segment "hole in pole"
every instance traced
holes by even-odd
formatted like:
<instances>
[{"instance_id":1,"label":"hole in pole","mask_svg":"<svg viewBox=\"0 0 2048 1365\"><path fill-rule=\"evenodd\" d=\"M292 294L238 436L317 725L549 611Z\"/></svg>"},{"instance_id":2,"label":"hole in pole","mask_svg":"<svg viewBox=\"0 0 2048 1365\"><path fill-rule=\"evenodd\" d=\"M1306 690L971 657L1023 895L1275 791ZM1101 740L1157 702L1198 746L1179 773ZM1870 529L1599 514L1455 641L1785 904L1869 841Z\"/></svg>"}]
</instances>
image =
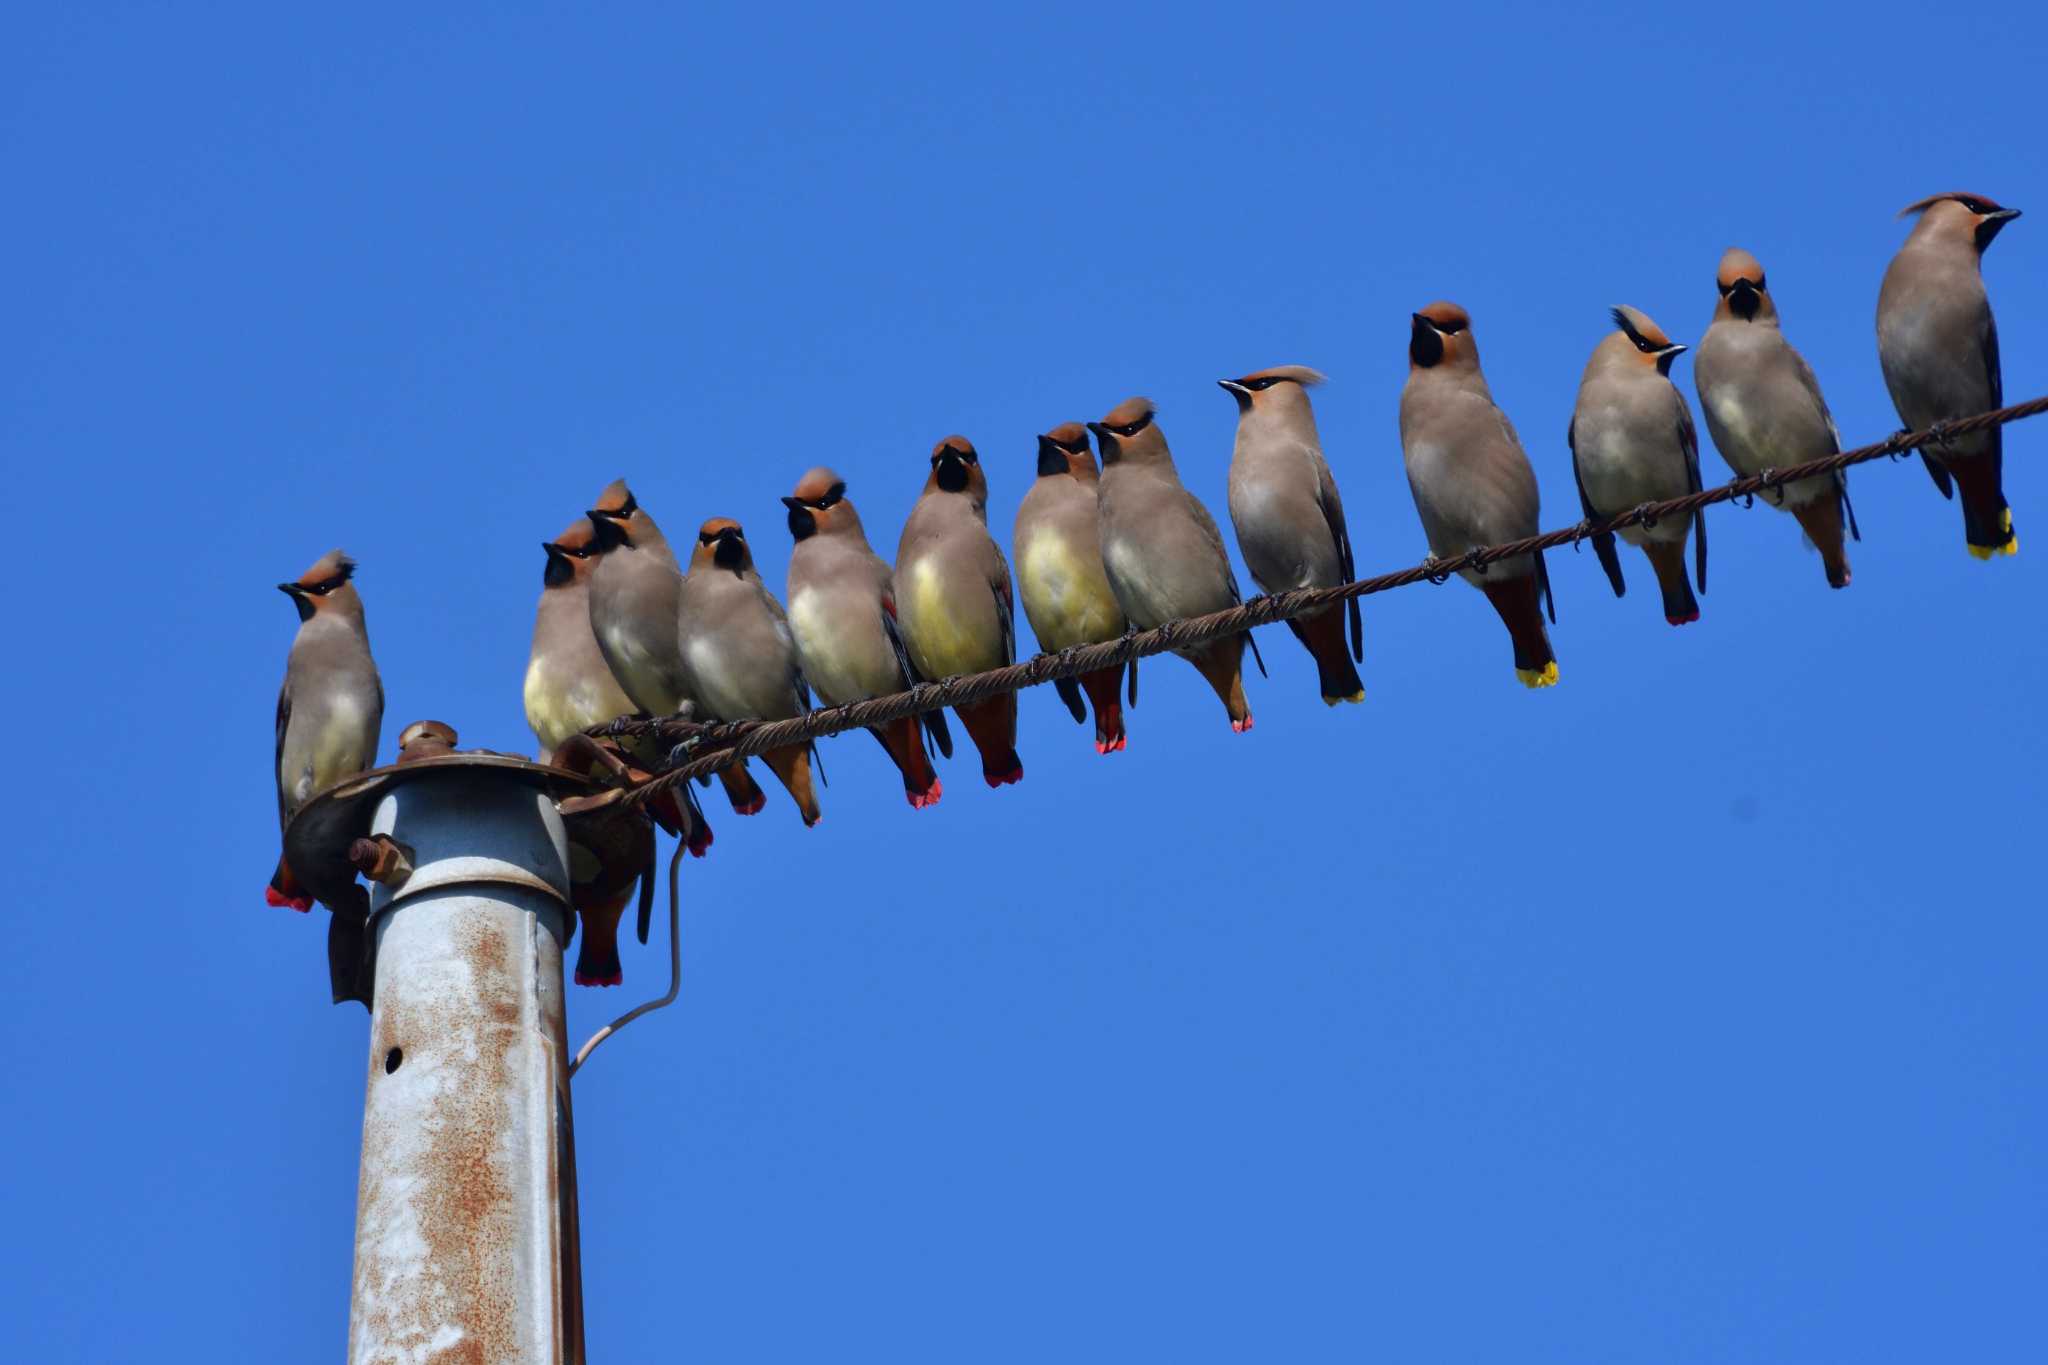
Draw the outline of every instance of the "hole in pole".
<instances>
[{"instance_id":1,"label":"hole in pole","mask_svg":"<svg viewBox=\"0 0 2048 1365\"><path fill-rule=\"evenodd\" d=\"M403 1060L402 1049L395 1046L389 1049L384 1060L384 1069L387 1075L395 1073L399 1068Z\"/></svg>"}]
</instances>

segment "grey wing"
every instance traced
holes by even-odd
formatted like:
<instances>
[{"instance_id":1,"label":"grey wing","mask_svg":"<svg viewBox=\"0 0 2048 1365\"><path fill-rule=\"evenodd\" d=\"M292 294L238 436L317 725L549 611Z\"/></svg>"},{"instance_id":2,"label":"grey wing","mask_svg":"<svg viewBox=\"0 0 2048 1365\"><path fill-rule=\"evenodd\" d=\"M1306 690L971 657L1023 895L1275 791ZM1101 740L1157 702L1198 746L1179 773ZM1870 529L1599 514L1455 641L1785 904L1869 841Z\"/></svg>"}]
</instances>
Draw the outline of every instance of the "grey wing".
<instances>
[{"instance_id":1,"label":"grey wing","mask_svg":"<svg viewBox=\"0 0 2048 1365\"><path fill-rule=\"evenodd\" d=\"M995 551L997 573L991 575L990 585L998 607L999 626L1001 630L1003 659L1006 666L1016 661L1014 606L1012 583L1006 562L1002 559L1000 551Z\"/></svg>"},{"instance_id":2,"label":"grey wing","mask_svg":"<svg viewBox=\"0 0 2048 1365\"><path fill-rule=\"evenodd\" d=\"M1995 318L1986 304L1980 347L1985 362L1991 409L2003 407L2002 375L1999 341ZM2002 455L2002 426L1994 425L1983 431L1987 444L1986 452L1995 459Z\"/></svg>"},{"instance_id":3,"label":"grey wing","mask_svg":"<svg viewBox=\"0 0 2048 1365\"><path fill-rule=\"evenodd\" d=\"M1243 601L1241 590L1218 527L1206 507L1191 493L1185 493L1191 511L1198 526L1223 567L1232 605L1241 605ZM1249 629L1243 632L1243 640L1251 652L1262 677L1269 677L1255 638Z\"/></svg>"},{"instance_id":4,"label":"grey wing","mask_svg":"<svg viewBox=\"0 0 2048 1365\"><path fill-rule=\"evenodd\" d=\"M1615 537L1611 531L1592 535L1597 558L1617 598L1625 596L1625 579L1619 560ZM1567 444L1571 454L1575 483L1585 520L1589 522L1600 520L1600 514L1591 504L1583 484L1576 449L1576 419L1574 415L1567 432Z\"/></svg>"},{"instance_id":5,"label":"grey wing","mask_svg":"<svg viewBox=\"0 0 2048 1365\"><path fill-rule=\"evenodd\" d=\"M1678 405L1678 433L1687 466L1688 490L1695 493L1702 491L1703 484L1699 462L1696 430L1689 403L1674 385L1673 393ZM1706 590L1707 540L1705 507L1695 509L1693 520L1697 589L1703 595Z\"/></svg>"},{"instance_id":6,"label":"grey wing","mask_svg":"<svg viewBox=\"0 0 2048 1365\"><path fill-rule=\"evenodd\" d=\"M292 704L289 671L281 687L276 714L273 777L276 782L280 825L282 829L288 822L285 788L282 778L282 757L291 716ZM381 691L380 687L380 708L381 712Z\"/></svg>"},{"instance_id":7,"label":"grey wing","mask_svg":"<svg viewBox=\"0 0 2048 1365\"><path fill-rule=\"evenodd\" d=\"M1338 554L1341 581L1348 583L1356 578L1353 553L1340 496L1325 458L1318 451L1314 453L1318 476L1318 500ZM1362 614L1359 598L1353 597L1347 600L1347 615L1354 661L1362 661Z\"/></svg>"},{"instance_id":8,"label":"grey wing","mask_svg":"<svg viewBox=\"0 0 2048 1365\"><path fill-rule=\"evenodd\" d=\"M884 587L882 619L885 633L907 687L927 681L918 672L908 653L897 617L892 578ZM923 713L920 720L927 737L943 756L951 758L953 750L949 727L942 709Z\"/></svg>"},{"instance_id":9,"label":"grey wing","mask_svg":"<svg viewBox=\"0 0 2048 1365\"><path fill-rule=\"evenodd\" d=\"M1794 362L1796 374L1818 409L1827 427L1832 443L1831 453L1838 453L1841 447L1838 429L1818 384L1816 376L1803 356L1793 349L1790 353ZM1690 422L1689 412L1686 421Z\"/></svg>"}]
</instances>

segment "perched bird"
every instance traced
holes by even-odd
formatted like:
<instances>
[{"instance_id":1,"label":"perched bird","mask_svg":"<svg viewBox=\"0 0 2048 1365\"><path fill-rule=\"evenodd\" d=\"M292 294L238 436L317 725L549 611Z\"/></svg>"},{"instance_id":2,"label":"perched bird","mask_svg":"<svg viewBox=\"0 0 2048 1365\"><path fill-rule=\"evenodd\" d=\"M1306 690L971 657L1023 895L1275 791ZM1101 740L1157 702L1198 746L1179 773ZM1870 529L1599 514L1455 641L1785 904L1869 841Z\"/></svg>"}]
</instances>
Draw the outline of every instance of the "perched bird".
<instances>
[{"instance_id":1,"label":"perched bird","mask_svg":"<svg viewBox=\"0 0 2048 1365\"><path fill-rule=\"evenodd\" d=\"M1716 279L1721 298L1694 360L1696 386L1709 432L1727 464L1740 476L1752 476L1839 453L1839 436L1811 368L1783 338L1776 306L1766 286L1764 269L1750 253L1731 247L1722 258ZM1820 553L1829 585L1840 589L1852 581L1844 535L1861 540L1848 500L1846 475L1839 471L1764 490L1766 500L1792 513Z\"/></svg>"},{"instance_id":2,"label":"perched bird","mask_svg":"<svg viewBox=\"0 0 2048 1365\"><path fill-rule=\"evenodd\" d=\"M1098 497L1098 532L1106 575L1125 617L1139 630L1155 629L1168 621L1228 610L1242 600L1219 530L1205 506L1182 485L1150 399L1133 396L1087 427L1096 434L1103 464ZM1254 727L1241 676L1242 656L1248 644L1259 657L1247 631L1178 652L1195 666L1225 705L1233 732L1242 733Z\"/></svg>"},{"instance_id":3,"label":"perched bird","mask_svg":"<svg viewBox=\"0 0 2048 1365\"><path fill-rule=\"evenodd\" d=\"M591 627L590 584L598 559L595 547L597 532L589 518L579 518L552 541L543 542L546 561L523 692L526 717L541 747L540 762L549 762L556 748L572 735L635 711L636 705L614 678Z\"/></svg>"},{"instance_id":4,"label":"perched bird","mask_svg":"<svg viewBox=\"0 0 2048 1365\"><path fill-rule=\"evenodd\" d=\"M912 664L922 677L935 680L1006 666L1015 660L1013 596L1009 568L986 526L987 484L974 447L964 436L946 436L932 449L928 481L902 532L894 568L900 629ZM1022 780L1023 768L1015 749L1017 707L1014 692L955 709L981 755L984 779L992 788Z\"/></svg>"},{"instance_id":5,"label":"perched bird","mask_svg":"<svg viewBox=\"0 0 2048 1365\"><path fill-rule=\"evenodd\" d=\"M1511 423L1494 401L1482 373L1468 314L1456 304L1436 301L1411 317L1410 370L1401 398L1399 420L1406 473L1433 557L1446 562L1464 557L1473 548L1534 536L1539 530L1539 494L1534 472ZM1557 662L1544 625L1544 605L1555 619L1547 571L1541 552L1458 571L1486 594L1512 637L1517 678L1530 688L1553 686L1558 678Z\"/></svg>"},{"instance_id":6,"label":"perched bird","mask_svg":"<svg viewBox=\"0 0 2048 1365\"><path fill-rule=\"evenodd\" d=\"M773 721L796 717L810 709L810 697L785 612L759 577L739 522L715 517L703 524L677 599L687 692L710 719L728 722L753 719ZM763 759L795 801L806 825L816 825L821 813L813 790L809 743L765 751Z\"/></svg>"},{"instance_id":7,"label":"perched bird","mask_svg":"<svg viewBox=\"0 0 2048 1365\"><path fill-rule=\"evenodd\" d=\"M1567 437L1584 514L1589 521L1619 515L1645 503L1677 498L1702 489L1695 429L1688 401L1668 377L1673 360L1689 348L1672 341L1647 315L1627 306L1611 310L1616 328L1596 346L1583 375ZM1699 620L1699 607L1686 571L1684 548L1689 528L1693 533L1699 591L1706 591L1706 531L1703 514L1691 512L1621 529L1620 538L1643 549L1661 585L1665 618L1674 627ZM1617 597L1626 592L1613 532L1593 536L1596 553Z\"/></svg>"},{"instance_id":8,"label":"perched bird","mask_svg":"<svg viewBox=\"0 0 2048 1365\"><path fill-rule=\"evenodd\" d=\"M1098 469L1082 424L1065 423L1038 437L1037 477L1021 503L1013 529L1013 551L1024 610L1042 650L1051 652L1118 639L1129 627L1105 574L1097 533ZM1128 742L1118 693L1124 670L1120 666L1055 681L1055 688L1078 724L1087 720L1083 691L1095 708L1095 749L1103 754L1124 750Z\"/></svg>"},{"instance_id":9,"label":"perched bird","mask_svg":"<svg viewBox=\"0 0 2048 1365\"><path fill-rule=\"evenodd\" d=\"M1325 378L1309 366L1277 366L1218 384L1235 399L1240 417L1228 476L1228 506L1241 553L1255 583L1268 594L1342 584L1354 578L1353 556L1340 495L1323 453L1307 389ZM1358 599L1352 598L1342 613L1332 607L1287 620L1287 625L1317 663L1322 700L1328 705L1364 701L1364 691L1354 663L1362 657L1362 625ZM1351 628L1348 652L1345 626Z\"/></svg>"},{"instance_id":10,"label":"perched bird","mask_svg":"<svg viewBox=\"0 0 2048 1365\"><path fill-rule=\"evenodd\" d=\"M297 608L300 625L290 651L277 709L275 766L281 831L312 795L374 764L383 710L381 682L370 651L362 602L351 580L356 564L337 548L325 555L295 581L277 584ZM313 901L281 855L266 891L266 903L308 912Z\"/></svg>"},{"instance_id":11,"label":"perched bird","mask_svg":"<svg viewBox=\"0 0 2048 1365\"><path fill-rule=\"evenodd\" d=\"M1920 218L1885 273L1876 314L1880 359L1888 390L1907 430L1918 430L2000 407L2003 403L1998 335L1981 274L1981 255L2003 228L2021 214L1978 195L1949 192L1910 204L1899 216L1917 213ZM1953 497L1951 482L1960 489L1967 548L1979 560L2017 552L2018 546L2002 485L2002 428L1995 425L1970 434L1938 438L1920 452L1943 497Z\"/></svg>"},{"instance_id":12,"label":"perched bird","mask_svg":"<svg viewBox=\"0 0 2048 1365\"><path fill-rule=\"evenodd\" d=\"M598 558L589 583L590 625L604 659L616 681L638 709L651 717L672 716L689 696L678 630L677 606L683 573L662 533L622 479L612 482L587 514L594 530L593 549ZM741 761L718 773L734 811L743 816L760 812L766 800Z\"/></svg>"},{"instance_id":13,"label":"perched bird","mask_svg":"<svg viewBox=\"0 0 2048 1365\"><path fill-rule=\"evenodd\" d=\"M399 736L399 746L395 764L406 764L420 761L424 759L445 757L455 753L458 740L457 731L445 722L425 719L406 726Z\"/></svg>"},{"instance_id":14,"label":"perched bird","mask_svg":"<svg viewBox=\"0 0 2048 1365\"><path fill-rule=\"evenodd\" d=\"M846 484L833 470L821 467L806 472L785 502L793 545L788 576L788 617L803 675L825 704L837 706L901 692L921 680L910 662L898 625L892 571L871 549L855 506L846 496ZM907 800L914 810L937 804L943 788L925 749L918 717L905 717L870 729L902 774ZM933 711L923 718L935 744L950 757L951 741L942 712Z\"/></svg>"}]
</instances>

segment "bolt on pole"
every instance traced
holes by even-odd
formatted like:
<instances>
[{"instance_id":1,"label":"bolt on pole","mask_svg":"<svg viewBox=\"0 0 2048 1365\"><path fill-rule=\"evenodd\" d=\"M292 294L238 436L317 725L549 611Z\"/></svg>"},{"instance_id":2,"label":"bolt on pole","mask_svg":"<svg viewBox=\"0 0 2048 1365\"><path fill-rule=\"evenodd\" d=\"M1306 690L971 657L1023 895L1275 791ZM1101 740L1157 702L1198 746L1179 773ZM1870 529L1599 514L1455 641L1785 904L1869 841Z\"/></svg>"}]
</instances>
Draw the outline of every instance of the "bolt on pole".
<instances>
[{"instance_id":1,"label":"bolt on pole","mask_svg":"<svg viewBox=\"0 0 2048 1365\"><path fill-rule=\"evenodd\" d=\"M571 926L568 842L561 817L532 764L456 755L384 772L367 838L354 842L349 860L372 879L367 938L373 985L348 1358L352 1365L439 1365L443 1362L580 1362L584 1361L574 1159L561 957Z\"/></svg>"}]
</instances>

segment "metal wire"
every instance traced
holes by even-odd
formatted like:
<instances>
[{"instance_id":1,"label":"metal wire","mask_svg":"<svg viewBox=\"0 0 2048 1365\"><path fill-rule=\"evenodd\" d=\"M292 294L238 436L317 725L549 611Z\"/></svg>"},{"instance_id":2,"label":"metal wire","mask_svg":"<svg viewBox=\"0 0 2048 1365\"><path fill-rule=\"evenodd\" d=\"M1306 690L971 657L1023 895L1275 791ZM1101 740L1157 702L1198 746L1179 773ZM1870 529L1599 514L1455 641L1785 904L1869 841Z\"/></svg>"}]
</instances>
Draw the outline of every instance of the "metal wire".
<instances>
[{"instance_id":1,"label":"metal wire","mask_svg":"<svg viewBox=\"0 0 2048 1365\"><path fill-rule=\"evenodd\" d=\"M673 1003L679 994L680 980L679 907L679 868L685 849L684 841L678 840L669 864L669 922L671 981L665 995L642 1003L596 1031L581 1047L568 1066L568 1076L573 1077L598 1046L607 1038L643 1015Z\"/></svg>"},{"instance_id":2,"label":"metal wire","mask_svg":"<svg viewBox=\"0 0 2048 1365\"><path fill-rule=\"evenodd\" d=\"M747 756L946 707L967 705L1035 685L1116 667L1141 657L1188 648L1359 597L1427 581L1441 583L1459 571L1542 550L1577 543L1589 537L1726 502L1875 459L1902 456L1920 447L2048 412L2048 395L1818 459L1755 475L1673 499L1644 504L1619 515L1472 551L1453 559L1431 559L1407 569L1329 587L1300 589L1256 598L1227 610L1172 622L1106 642L1074 648L1000 668L772 722L707 723L680 717L650 720L625 718L591 729L596 736L651 734L668 743L694 742L689 760L627 790L626 803L639 805L677 784L711 774Z\"/></svg>"}]
</instances>

